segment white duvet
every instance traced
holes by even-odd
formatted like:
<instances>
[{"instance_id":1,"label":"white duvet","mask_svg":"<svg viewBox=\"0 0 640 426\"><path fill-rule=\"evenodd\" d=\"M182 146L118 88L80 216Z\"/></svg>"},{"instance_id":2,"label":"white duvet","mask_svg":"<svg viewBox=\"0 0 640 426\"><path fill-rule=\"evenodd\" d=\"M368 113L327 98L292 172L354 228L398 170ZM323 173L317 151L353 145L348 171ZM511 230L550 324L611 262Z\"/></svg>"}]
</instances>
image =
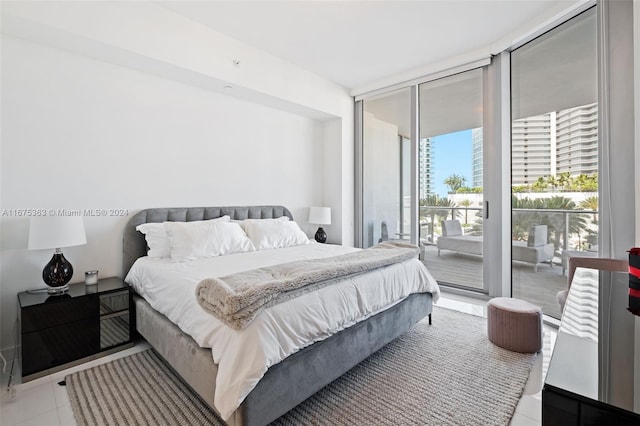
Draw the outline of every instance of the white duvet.
<instances>
[{"instance_id":1,"label":"white duvet","mask_svg":"<svg viewBox=\"0 0 640 426\"><path fill-rule=\"evenodd\" d=\"M230 328L202 309L196 301L195 287L204 278L226 276L237 272L304 259L327 257L355 251L360 249L327 244L311 244L300 246L235 254L177 263L167 259L151 259L144 257L137 260L125 279L152 307L166 316L188 334L202 347L211 349L214 362L218 365L214 405L226 421L269 368L302 348L331 335L399 302L411 293L428 292L433 294L435 303L440 295L438 285L422 263L416 259L338 281L334 284L265 309L246 329L238 331Z\"/></svg>"}]
</instances>

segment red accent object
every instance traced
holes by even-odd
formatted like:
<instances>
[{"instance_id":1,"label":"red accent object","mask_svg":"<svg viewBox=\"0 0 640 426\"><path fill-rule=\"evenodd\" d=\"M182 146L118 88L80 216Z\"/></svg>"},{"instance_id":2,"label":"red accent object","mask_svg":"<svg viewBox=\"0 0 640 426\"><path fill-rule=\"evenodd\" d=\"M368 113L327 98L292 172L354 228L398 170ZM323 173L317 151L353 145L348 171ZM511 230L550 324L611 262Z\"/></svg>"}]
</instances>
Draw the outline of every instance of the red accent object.
<instances>
[{"instance_id":1,"label":"red accent object","mask_svg":"<svg viewBox=\"0 0 640 426\"><path fill-rule=\"evenodd\" d=\"M629 290L629 297L628 295L629 303L628 310L635 315L640 316L640 290L638 287L638 283L640 280L640 247L634 247L629 250Z\"/></svg>"}]
</instances>

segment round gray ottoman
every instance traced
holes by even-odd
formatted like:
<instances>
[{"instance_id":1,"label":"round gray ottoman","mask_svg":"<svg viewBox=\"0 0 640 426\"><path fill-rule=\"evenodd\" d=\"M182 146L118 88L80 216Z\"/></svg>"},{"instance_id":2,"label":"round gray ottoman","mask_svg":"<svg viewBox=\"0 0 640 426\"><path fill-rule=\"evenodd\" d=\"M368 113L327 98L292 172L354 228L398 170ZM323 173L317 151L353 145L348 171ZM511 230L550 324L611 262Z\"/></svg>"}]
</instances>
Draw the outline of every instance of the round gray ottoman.
<instances>
[{"instance_id":1,"label":"round gray ottoman","mask_svg":"<svg viewBox=\"0 0 640 426\"><path fill-rule=\"evenodd\" d=\"M523 353L533 353L542 350L542 312L541 308L526 301L514 298L499 297L491 299L488 303L488 337L491 342L505 349Z\"/></svg>"}]
</instances>

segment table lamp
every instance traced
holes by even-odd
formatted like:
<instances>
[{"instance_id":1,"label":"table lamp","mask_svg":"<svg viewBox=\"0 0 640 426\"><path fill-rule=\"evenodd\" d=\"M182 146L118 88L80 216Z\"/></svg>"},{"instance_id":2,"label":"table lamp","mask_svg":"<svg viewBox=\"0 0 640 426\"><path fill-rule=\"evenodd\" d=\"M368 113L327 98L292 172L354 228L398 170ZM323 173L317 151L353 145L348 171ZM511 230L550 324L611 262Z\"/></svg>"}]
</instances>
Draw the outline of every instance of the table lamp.
<instances>
[{"instance_id":1,"label":"table lamp","mask_svg":"<svg viewBox=\"0 0 640 426\"><path fill-rule=\"evenodd\" d=\"M328 207L311 207L310 209L308 222L311 224L326 225L331 224L331 209ZM327 234L320 225L315 235L315 240L320 243L325 243L327 239Z\"/></svg>"},{"instance_id":2,"label":"table lamp","mask_svg":"<svg viewBox=\"0 0 640 426\"><path fill-rule=\"evenodd\" d=\"M53 294L65 293L68 289L68 283L73 275L73 267L63 255L61 248L86 244L86 239L83 221L81 216L44 216L40 217L32 217L30 222L28 250L55 249L52 259L44 268L42 273L43 281L49 286L48 293Z\"/></svg>"}]
</instances>

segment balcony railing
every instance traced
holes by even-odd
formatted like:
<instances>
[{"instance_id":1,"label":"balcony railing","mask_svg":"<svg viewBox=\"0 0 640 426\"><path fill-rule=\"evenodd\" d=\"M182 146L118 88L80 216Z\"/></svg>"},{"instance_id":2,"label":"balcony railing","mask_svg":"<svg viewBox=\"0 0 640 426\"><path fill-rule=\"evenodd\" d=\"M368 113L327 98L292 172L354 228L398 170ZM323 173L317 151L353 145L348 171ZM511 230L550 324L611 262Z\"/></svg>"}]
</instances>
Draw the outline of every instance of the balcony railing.
<instances>
[{"instance_id":1,"label":"balcony railing","mask_svg":"<svg viewBox=\"0 0 640 426\"><path fill-rule=\"evenodd\" d=\"M583 250L597 248L599 215L597 210L537 209L512 209L512 237L516 237L518 232L527 234L532 224L547 224L549 229L549 242L554 244L556 252L562 252L568 250Z\"/></svg>"},{"instance_id":2,"label":"balcony railing","mask_svg":"<svg viewBox=\"0 0 640 426\"><path fill-rule=\"evenodd\" d=\"M529 230L533 224L547 224L549 231L549 242L554 244L556 252L560 253L566 250L585 250L597 246L599 214L597 210L538 209L512 209L512 240L527 240ZM437 236L441 235L441 221L449 219L459 219L467 235L482 235L482 225L483 209L478 207L450 206L420 206L420 215L421 239L423 244L435 244Z\"/></svg>"}]
</instances>

